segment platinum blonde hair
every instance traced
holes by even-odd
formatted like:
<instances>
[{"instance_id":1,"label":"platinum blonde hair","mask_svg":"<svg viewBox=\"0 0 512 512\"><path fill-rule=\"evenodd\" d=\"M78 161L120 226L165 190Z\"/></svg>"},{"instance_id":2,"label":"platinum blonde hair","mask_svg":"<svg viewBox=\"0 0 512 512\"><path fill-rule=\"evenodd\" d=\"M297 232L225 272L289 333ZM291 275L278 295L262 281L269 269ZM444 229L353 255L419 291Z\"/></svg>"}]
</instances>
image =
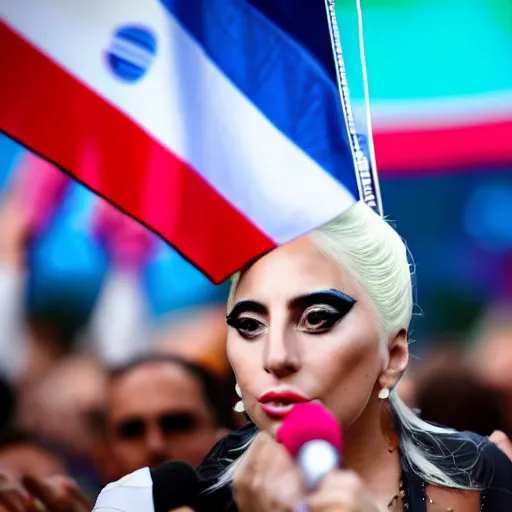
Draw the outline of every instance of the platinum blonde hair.
<instances>
[{"instance_id":1,"label":"platinum blonde hair","mask_svg":"<svg viewBox=\"0 0 512 512\"><path fill-rule=\"evenodd\" d=\"M412 276L414 272L409 263L406 245L393 227L362 202L358 202L334 220L314 231L309 235L322 251L352 275L355 280L372 301L375 313L386 339L409 327L413 310L413 297ZM438 436L449 436L456 431L434 426L424 421L405 405L398 396L395 388L390 395L390 403L400 435L400 450L410 468L424 481L436 485L458 489L479 489L478 483L462 484L458 476L462 472L469 473L472 468L455 467L453 456ZM235 460L221 476L211 490L230 484L237 466ZM232 278L231 292L228 301L231 306L241 274L237 273ZM436 454L426 447L425 438L430 441L429 445L439 447ZM244 451L251 443L251 439L238 449ZM445 462L452 460L451 466Z\"/></svg>"}]
</instances>

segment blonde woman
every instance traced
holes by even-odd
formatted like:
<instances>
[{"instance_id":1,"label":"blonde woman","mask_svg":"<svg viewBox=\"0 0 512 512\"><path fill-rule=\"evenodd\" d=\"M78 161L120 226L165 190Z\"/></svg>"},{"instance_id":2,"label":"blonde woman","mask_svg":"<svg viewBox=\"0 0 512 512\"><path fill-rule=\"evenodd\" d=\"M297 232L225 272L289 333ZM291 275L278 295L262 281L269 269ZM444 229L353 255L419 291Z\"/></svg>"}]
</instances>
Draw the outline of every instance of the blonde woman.
<instances>
[{"instance_id":1,"label":"blonde woman","mask_svg":"<svg viewBox=\"0 0 512 512\"><path fill-rule=\"evenodd\" d=\"M512 464L494 444L472 433L459 433L425 423L400 401L395 389L408 364L408 331L413 305L411 274L405 245L394 229L363 203L358 203L332 222L312 233L269 253L234 276L228 307L228 356L236 376L245 410L253 423L222 441L197 470L206 491L201 505L205 510L278 511L293 510L300 502L311 511L376 512L382 510L480 512L504 512L512 509ZM320 400L337 416L344 433L343 467L329 475L314 493L306 493L297 466L273 438L283 419L297 401Z\"/></svg>"}]
</instances>

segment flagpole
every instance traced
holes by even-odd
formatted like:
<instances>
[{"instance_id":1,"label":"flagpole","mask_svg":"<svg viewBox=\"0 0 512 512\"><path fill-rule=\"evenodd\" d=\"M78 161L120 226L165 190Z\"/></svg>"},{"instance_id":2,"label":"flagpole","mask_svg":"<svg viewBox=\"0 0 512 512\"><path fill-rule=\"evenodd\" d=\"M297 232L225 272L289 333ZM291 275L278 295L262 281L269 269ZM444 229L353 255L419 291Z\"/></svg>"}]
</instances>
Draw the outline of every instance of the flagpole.
<instances>
[{"instance_id":1,"label":"flagpole","mask_svg":"<svg viewBox=\"0 0 512 512\"><path fill-rule=\"evenodd\" d=\"M368 146L371 162L367 158L360 145L350 101L347 77L338 25L336 17L335 0L325 0L328 21L334 57L338 87L348 133L351 144L357 181L361 200L374 209L379 215L383 216L382 203L374 154L374 150L370 120L367 76L364 55L362 30L362 18L359 0L356 0L358 10L359 42L363 73L365 104L367 114Z\"/></svg>"},{"instance_id":2,"label":"flagpole","mask_svg":"<svg viewBox=\"0 0 512 512\"><path fill-rule=\"evenodd\" d=\"M374 146L370 101L368 79L366 64L364 41L364 34L362 9L360 0L355 0L356 4L358 23L359 46L362 72L366 121L368 133L368 149L370 160L370 171L372 175L372 182L373 180L376 195L378 212L382 217L383 213L382 197L380 190L377 165Z\"/></svg>"}]
</instances>

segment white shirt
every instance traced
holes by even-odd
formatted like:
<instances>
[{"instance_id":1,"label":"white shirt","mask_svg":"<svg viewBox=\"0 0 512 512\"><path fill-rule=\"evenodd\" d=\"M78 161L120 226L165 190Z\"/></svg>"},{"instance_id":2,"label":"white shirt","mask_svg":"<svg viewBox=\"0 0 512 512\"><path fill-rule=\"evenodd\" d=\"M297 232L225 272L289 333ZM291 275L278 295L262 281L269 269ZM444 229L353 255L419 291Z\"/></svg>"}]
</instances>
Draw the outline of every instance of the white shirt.
<instances>
[{"instance_id":1,"label":"white shirt","mask_svg":"<svg viewBox=\"0 0 512 512\"><path fill-rule=\"evenodd\" d=\"M96 501L93 511L104 512L154 512L153 493L152 489L153 483L149 469L145 467L134 472L126 476L115 482L108 484L100 493Z\"/></svg>"}]
</instances>

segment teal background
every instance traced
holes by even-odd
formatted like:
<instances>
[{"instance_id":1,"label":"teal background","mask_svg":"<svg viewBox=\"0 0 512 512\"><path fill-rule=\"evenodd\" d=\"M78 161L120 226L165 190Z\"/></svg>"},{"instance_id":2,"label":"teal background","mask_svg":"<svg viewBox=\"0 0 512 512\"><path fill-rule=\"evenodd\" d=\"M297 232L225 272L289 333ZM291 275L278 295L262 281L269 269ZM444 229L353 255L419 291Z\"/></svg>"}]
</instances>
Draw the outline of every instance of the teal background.
<instances>
[{"instance_id":1,"label":"teal background","mask_svg":"<svg viewBox=\"0 0 512 512\"><path fill-rule=\"evenodd\" d=\"M512 89L512 2L508 0L362 0L366 55L371 101L388 100L436 98L487 93ZM336 11L345 57L345 63L350 74L359 70L359 57L355 0L338 0ZM361 82L348 77L353 99L362 98Z\"/></svg>"}]
</instances>

